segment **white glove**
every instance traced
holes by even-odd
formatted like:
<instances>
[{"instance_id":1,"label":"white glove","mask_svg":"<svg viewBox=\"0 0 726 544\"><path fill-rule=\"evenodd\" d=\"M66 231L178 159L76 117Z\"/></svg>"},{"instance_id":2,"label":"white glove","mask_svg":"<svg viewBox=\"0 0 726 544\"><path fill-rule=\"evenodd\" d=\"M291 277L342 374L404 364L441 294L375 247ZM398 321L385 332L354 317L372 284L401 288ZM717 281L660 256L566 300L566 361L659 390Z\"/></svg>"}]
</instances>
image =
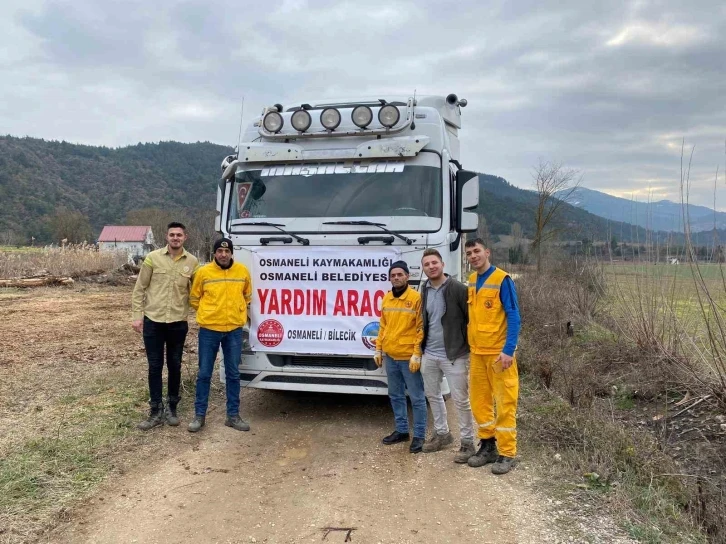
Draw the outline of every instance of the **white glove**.
<instances>
[{"instance_id":1,"label":"white glove","mask_svg":"<svg viewBox=\"0 0 726 544\"><path fill-rule=\"evenodd\" d=\"M421 357L419 356L413 355L410 360L409 363L409 370L411 373L415 373L419 371L421 366Z\"/></svg>"},{"instance_id":2,"label":"white glove","mask_svg":"<svg viewBox=\"0 0 726 544\"><path fill-rule=\"evenodd\" d=\"M382 352L380 351L376 351L374 357L374 361L377 367L382 367L383 361L382 356Z\"/></svg>"}]
</instances>

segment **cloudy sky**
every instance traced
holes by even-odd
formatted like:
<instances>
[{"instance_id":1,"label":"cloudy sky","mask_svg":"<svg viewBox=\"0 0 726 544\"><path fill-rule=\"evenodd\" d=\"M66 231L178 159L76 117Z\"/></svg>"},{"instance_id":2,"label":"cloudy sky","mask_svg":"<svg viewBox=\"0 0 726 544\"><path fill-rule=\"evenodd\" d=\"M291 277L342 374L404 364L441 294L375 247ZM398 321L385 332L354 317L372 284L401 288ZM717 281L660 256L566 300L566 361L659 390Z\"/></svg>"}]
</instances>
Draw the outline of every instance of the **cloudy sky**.
<instances>
[{"instance_id":1,"label":"cloudy sky","mask_svg":"<svg viewBox=\"0 0 726 544\"><path fill-rule=\"evenodd\" d=\"M0 20L0 133L112 146L163 140L237 143L241 99L245 96L245 119L252 120L265 104L318 98L399 94L457 94L470 102L463 112L462 153L464 167L502 176L519 187L532 188L532 168L541 159L559 161L582 172L584 186L622 196L678 199L682 139L694 152L691 201L712 205L715 170L720 165L718 208L726 209L725 146L726 134L726 1L654 1L520 0L516 1L426 0L417 2L381 0L341 1L288 0L248 1L88 1L4 0Z\"/></svg>"}]
</instances>

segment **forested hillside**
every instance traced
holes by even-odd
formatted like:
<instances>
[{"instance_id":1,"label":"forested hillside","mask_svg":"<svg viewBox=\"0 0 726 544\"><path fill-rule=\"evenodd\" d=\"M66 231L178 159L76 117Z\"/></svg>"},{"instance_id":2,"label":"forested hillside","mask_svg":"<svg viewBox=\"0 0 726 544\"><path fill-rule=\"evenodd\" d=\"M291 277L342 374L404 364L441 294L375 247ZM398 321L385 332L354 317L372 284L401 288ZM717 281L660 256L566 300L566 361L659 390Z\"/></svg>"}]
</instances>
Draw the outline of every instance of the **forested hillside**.
<instances>
[{"instance_id":1,"label":"forested hillside","mask_svg":"<svg viewBox=\"0 0 726 544\"><path fill-rule=\"evenodd\" d=\"M534 210L537 206L538 196L534 191L517 188L500 177L480 173L480 211L485 217L491 234L509 234L513 222L521 224L524 236L530 238L534 236ZM553 221L552 227L559 230L559 239L609 241L614 235L618 240L625 241L646 240L646 230L626 223L610 221L568 204L563 204L558 215Z\"/></svg>"},{"instance_id":2,"label":"forested hillside","mask_svg":"<svg viewBox=\"0 0 726 544\"><path fill-rule=\"evenodd\" d=\"M141 209L168 210L184 209L211 213L208 221L211 225L221 159L233 152L232 148L205 142L188 144L175 142L148 143L116 149L0 135L0 243L26 243L32 235L39 244L54 241L53 227L61 209L66 219L89 220L88 241L93 240L105 224L125 224L139 217L132 211ZM479 213L485 218L489 235L510 234L513 222L520 224L524 237L531 238L534 233L534 210L537 200L537 193L515 187L502 178L481 173ZM573 206L563 205L557 221L552 224L561 239L610 241L614 235L620 241L646 241L646 229L605 219Z\"/></svg>"},{"instance_id":3,"label":"forested hillside","mask_svg":"<svg viewBox=\"0 0 726 544\"><path fill-rule=\"evenodd\" d=\"M208 142L189 144L170 142L143 144L115 149L28 138L0 137L0 232L11 231L26 241L31 236L42 242L51 241L50 219L58 209L79 212L88 218L94 235L98 235L103 225L123 223L129 211L142 208L178 208L197 207L214 209L221 160L234 150Z\"/></svg>"}]
</instances>

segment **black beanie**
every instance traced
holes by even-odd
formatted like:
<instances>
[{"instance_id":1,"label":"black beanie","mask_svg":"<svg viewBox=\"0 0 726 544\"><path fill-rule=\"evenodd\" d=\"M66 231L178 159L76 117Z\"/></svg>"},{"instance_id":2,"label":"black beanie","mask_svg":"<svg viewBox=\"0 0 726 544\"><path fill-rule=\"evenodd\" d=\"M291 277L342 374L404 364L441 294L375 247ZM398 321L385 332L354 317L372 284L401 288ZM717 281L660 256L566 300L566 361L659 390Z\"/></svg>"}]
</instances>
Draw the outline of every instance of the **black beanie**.
<instances>
[{"instance_id":1,"label":"black beanie","mask_svg":"<svg viewBox=\"0 0 726 544\"><path fill-rule=\"evenodd\" d=\"M395 268L399 268L405 271L406 274L409 275L409 270L406 262L402 260L400 260L395 262L390 266L389 270L389 274Z\"/></svg>"},{"instance_id":2,"label":"black beanie","mask_svg":"<svg viewBox=\"0 0 726 544\"><path fill-rule=\"evenodd\" d=\"M213 252L216 252L217 249L222 248L226 248L230 250L230 252L233 252L233 244L231 240L227 238L222 238L215 241L213 247Z\"/></svg>"}]
</instances>

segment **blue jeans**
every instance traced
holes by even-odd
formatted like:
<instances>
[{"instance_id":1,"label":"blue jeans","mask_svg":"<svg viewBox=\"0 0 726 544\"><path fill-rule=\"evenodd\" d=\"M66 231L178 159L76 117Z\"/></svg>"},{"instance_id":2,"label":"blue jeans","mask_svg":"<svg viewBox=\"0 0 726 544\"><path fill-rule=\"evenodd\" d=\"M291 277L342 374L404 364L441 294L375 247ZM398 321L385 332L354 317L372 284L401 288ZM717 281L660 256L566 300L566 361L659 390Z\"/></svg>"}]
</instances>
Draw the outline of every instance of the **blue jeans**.
<instances>
[{"instance_id":1,"label":"blue jeans","mask_svg":"<svg viewBox=\"0 0 726 544\"><path fill-rule=\"evenodd\" d=\"M195 414L199 416L206 416L211 378L220 343L223 351L225 370L227 403L226 408L228 417L239 415L240 401L240 379L239 368L242 350L242 327L226 332L220 332L200 327L198 339L199 370L196 385Z\"/></svg>"},{"instance_id":2,"label":"blue jeans","mask_svg":"<svg viewBox=\"0 0 726 544\"><path fill-rule=\"evenodd\" d=\"M423 379L420 371L412 374L409 370L409 361L403 361L393 360L389 355L384 355L385 366L388 379L388 392L394 415L396 430L401 433L409 433L408 416L406 398L406 389L411 400L414 423L414 438L425 438L427 422L427 410Z\"/></svg>"}]
</instances>

